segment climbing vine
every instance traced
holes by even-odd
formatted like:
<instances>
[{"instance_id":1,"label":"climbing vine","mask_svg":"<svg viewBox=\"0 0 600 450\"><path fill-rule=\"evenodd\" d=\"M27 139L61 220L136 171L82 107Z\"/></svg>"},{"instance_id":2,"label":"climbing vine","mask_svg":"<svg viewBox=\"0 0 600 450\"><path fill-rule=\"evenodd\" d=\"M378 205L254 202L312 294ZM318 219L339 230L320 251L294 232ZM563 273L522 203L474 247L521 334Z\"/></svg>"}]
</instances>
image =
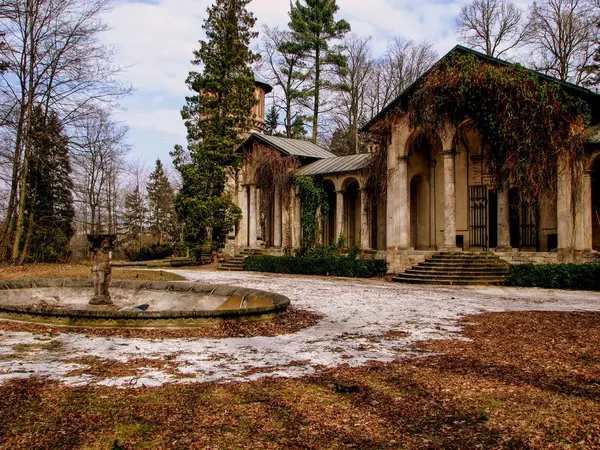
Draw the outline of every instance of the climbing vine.
<instances>
[{"instance_id":1,"label":"climbing vine","mask_svg":"<svg viewBox=\"0 0 600 450\"><path fill-rule=\"evenodd\" d=\"M556 186L558 157L566 154L574 161L580 160L584 149L585 129L590 119L589 106L582 100L568 94L564 86L544 79L518 65L500 66L480 61L471 55L459 55L438 65L423 81L410 100L407 108L411 126L442 133L446 123L453 123L456 127L468 120L471 127L481 134L484 148L487 152L486 164L493 182L498 188L509 183L521 191L521 201L533 205L541 195L552 190Z\"/></svg>"},{"instance_id":2,"label":"climbing vine","mask_svg":"<svg viewBox=\"0 0 600 450\"><path fill-rule=\"evenodd\" d=\"M254 171L256 183L257 187L267 194L269 199L272 200L276 190L280 191L282 205L288 205L291 191L294 185L294 172L300 165L298 158L291 156L283 156L280 152L264 146L256 145L252 152L247 155L247 170Z\"/></svg>"},{"instance_id":3,"label":"climbing vine","mask_svg":"<svg viewBox=\"0 0 600 450\"><path fill-rule=\"evenodd\" d=\"M387 186L388 172L395 168L388 168L388 153L387 149L389 140L389 127L385 129L378 127L374 127L372 131L374 136L379 137L378 148L373 153L368 165L362 170L366 180L366 189L370 196L378 201L385 201L387 192Z\"/></svg>"},{"instance_id":4,"label":"climbing vine","mask_svg":"<svg viewBox=\"0 0 600 450\"><path fill-rule=\"evenodd\" d=\"M322 222L319 218L324 219L329 215L329 205L326 192L324 188L322 180L315 177L297 177L295 182L301 202L301 223L303 235L303 248L314 248L318 236L321 232Z\"/></svg>"}]
</instances>

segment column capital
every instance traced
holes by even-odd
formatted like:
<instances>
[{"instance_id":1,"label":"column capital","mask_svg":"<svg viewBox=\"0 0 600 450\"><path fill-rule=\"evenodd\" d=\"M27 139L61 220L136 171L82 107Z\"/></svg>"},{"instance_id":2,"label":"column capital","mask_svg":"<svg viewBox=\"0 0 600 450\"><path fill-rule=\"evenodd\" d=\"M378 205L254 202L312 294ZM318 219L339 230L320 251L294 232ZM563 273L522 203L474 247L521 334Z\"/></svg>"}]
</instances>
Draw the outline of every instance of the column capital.
<instances>
[{"instance_id":1,"label":"column capital","mask_svg":"<svg viewBox=\"0 0 600 450\"><path fill-rule=\"evenodd\" d=\"M397 157L397 161L403 163L408 163L409 157L410 156L405 155L403 156L399 156Z\"/></svg>"},{"instance_id":2,"label":"column capital","mask_svg":"<svg viewBox=\"0 0 600 450\"><path fill-rule=\"evenodd\" d=\"M592 169L587 169L583 170L583 176L586 177L590 177L591 179L592 175Z\"/></svg>"},{"instance_id":3,"label":"column capital","mask_svg":"<svg viewBox=\"0 0 600 450\"><path fill-rule=\"evenodd\" d=\"M338 194L344 194L345 192L345 190L343 189L342 189L335 190L335 193Z\"/></svg>"},{"instance_id":4,"label":"column capital","mask_svg":"<svg viewBox=\"0 0 600 450\"><path fill-rule=\"evenodd\" d=\"M450 150L443 150L442 153L445 158L454 158L456 155L456 151L452 149L448 149Z\"/></svg>"}]
</instances>

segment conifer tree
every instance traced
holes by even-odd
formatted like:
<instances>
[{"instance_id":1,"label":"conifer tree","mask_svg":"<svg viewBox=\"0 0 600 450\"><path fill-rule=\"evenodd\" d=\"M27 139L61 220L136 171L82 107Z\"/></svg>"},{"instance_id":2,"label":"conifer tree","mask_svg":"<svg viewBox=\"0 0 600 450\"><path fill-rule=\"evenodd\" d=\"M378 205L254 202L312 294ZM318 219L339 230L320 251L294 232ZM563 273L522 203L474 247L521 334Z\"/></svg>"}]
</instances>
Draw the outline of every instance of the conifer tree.
<instances>
[{"instance_id":1,"label":"conifer tree","mask_svg":"<svg viewBox=\"0 0 600 450\"><path fill-rule=\"evenodd\" d=\"M142 248L142 239L144 227L146 220L147 209L145 203L144 198L141 193L139 186L137 185L132 191L125 194L125 207L124 218L127 223L128 229L128 236L131 240L136 242L138 251Z\"/></svg>"},{"instance_id":2,"label":"conifer tree","mask_svg":"<svg viewBox=\"0 0 600 450\"><path fill-rule=\"evenodd\" d=\"M312 142L317 143L319 114L321 106L321 97L322 89L328 87L328 83L324 76L325 71L334 68L344 67L346 63L345 57L330 43L341 38L351 29L349 23L344 20L336 21L334 15L339 9L336 0L296 0L295 4L291 6L289 26L294 36L294 42L303 48L313 67L313 92Z\"/></svg>"},{"instance_id":3,"label":"conifer tree","mask_svg":"<svg viewBox=\"0 0 600 450\"><path fill-rule=\"evenodd\" d=\"M46 115L40 106L33 110L32 145L31 163L28 178L27 201L27 215L28 219L20 264L26 259L37 262L62 262L69 258L69 244L74 232L73 227L74 210L72 193L73 185L70 177L71 168L68 150L68 140L63 133L63 128L56 114L52 113Z\"/></svg>"},{"instance_id":4,"label":"conifer tree","mask_svg":"<svg viewBox=\"0 0 600 450\"><path fill-rule=\"evenodd\" d=\"M163 243L165 238L169 235L173 210L174 192L167 176L164 171L161 160L157 158L155 170L150 174L146 189L147 189L151 225L158 238L159 243Z\"/></svg>"},{"instance_id":5,"label":"conifer tree","mask_svg":"<svg viewBox=\"0 0 600 450\"><path fill-rule=\"evenodd\" d=\"M257 60L257 55L249 49L250 41L258 34L252 31L255 21L254 16L245 9L250 0L217 0L208 10L208 16L203 25L206 35L206 41L200 41L200 49L194 52L193 66L202 66L202 73L191 71L186 82L193 94L186 98L187 103L181 111L188 133L187 153L178 145L172 153L175 167L181 174L182 185L175 202L177 215L184 224L186 242L196 247L221 233L230 231L241 216L241 211L225 193L227 178L241 162L241 155L236 151L252 124L252 107L257 103L254 97L255 81L250 65Z\"/></svg>"},{"instance_id":6,"label":"conifer tree","mask_svg":"<svg viewBox=\"0 0 600 450\"><path fill-rule=\"evenodd\" d=\"M273 104L268 110L265 119L265 126L264 133L268 135L273 135L277 134L277 130L279 123L279 115L276 108Z\"/></svg>"}]
</instances>

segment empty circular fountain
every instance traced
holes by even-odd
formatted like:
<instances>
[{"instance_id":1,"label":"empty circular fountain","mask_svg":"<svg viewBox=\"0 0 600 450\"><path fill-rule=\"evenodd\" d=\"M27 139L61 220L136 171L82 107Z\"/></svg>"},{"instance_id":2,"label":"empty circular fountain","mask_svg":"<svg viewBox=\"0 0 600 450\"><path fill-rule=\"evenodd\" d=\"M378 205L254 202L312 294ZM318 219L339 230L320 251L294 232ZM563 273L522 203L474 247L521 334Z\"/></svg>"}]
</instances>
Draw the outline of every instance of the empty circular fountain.
<instances>
[{"instance_id":1,"label":"empty circular fountain","mask_svg":"<svg viewBox=\"0 0 600 450\"><path fill-rule=\"evenodd\" d=\"M286 311L291 301L286 297L275 293L233 286L178 282L112 281L110 289L110 304L96 305L89 303L95 284L92 280L58 279L48 280L0 281L0 318L41 324L84 327L192 327L217 324L226 319L236 319L252 321L268 320Z\"/></svg>"}]
</instances>

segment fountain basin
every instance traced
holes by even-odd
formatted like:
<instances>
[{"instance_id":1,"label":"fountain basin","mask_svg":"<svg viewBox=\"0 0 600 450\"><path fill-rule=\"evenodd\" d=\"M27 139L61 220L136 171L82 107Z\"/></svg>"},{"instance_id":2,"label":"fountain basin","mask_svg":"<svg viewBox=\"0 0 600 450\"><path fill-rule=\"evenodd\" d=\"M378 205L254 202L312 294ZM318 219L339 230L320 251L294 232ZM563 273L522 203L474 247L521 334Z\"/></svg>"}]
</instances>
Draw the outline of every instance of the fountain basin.
<instances>
[{"instance_id":1,"label":"fountain basin","mask_svg":"<svg viewBox=\"0 0 600 450\"><path fill-rule=\"evenodd\" d=\"M184 282L152 282L120 280L111 282L111 294L113 305L91 306L89 301L93 288L93 281L83 279L46 279L47 280L0 281L0 318L40 324L81 327L194 327L217 324L226 319L236 319L250 321L263 321L268 320L286 311L290 301L287 297L271 292L225 285L213 285ZM149 305L146 311L133 310L142 303Z\"/></svg>"}]
</instances>

